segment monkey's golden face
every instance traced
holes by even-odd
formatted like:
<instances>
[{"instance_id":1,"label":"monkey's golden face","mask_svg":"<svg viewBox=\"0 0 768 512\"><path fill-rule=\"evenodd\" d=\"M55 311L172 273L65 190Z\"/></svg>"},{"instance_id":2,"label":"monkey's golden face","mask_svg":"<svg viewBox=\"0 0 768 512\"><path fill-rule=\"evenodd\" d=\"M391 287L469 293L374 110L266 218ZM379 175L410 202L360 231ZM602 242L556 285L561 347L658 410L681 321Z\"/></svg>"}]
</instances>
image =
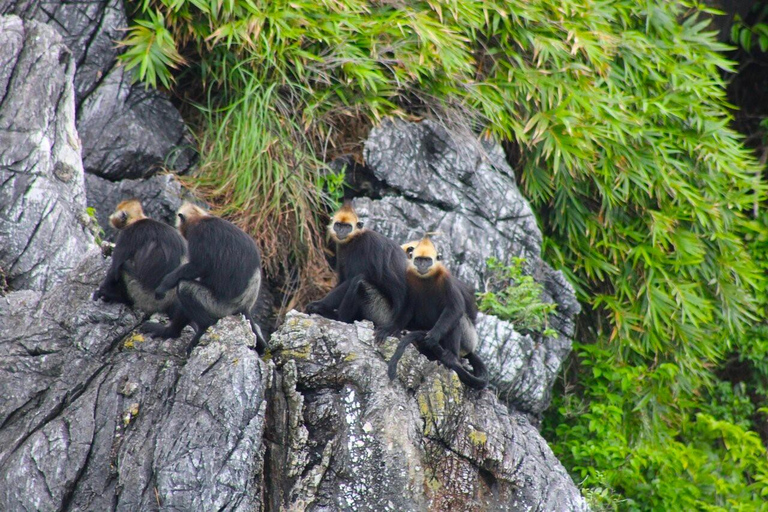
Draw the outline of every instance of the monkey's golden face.
<instances>
[{"instance_id":1,"label":"monkey's golden face","mask_svg":"<svg viewBox=\"0 0 768 512\"><path fill-rule=\"evenodd\" d=\"M132 199L123 201L117 205L114 213L109 218L110 223L115 229L120 230L124 229L128 226L139 220L146 218L143 211L141 204L137 199Z\"/></svg>"},{"instance_id":2,"label":"monkey's golden face","mask_svg":"<svg viewBox=\"0 0 768 512\"><path fill-rule=\"evenodd\" d=\"M417 242L409 242L403 246L408 258L408 270L421 278L429 278L442 271L443 267L441 254L437 250L429 238L424 238Z\"/></svg>"},{"instance_id":3,"label":"monkey's golden face","mask_svg":"<svg viewBox=\"0 0 768 512\"><path fill-rule=\"evenodd\" d=\"M334 214L328 227L329 236L337 243L342 244L349 242L363 230L363 222L360 221L356 213L350 203L345 203L343 207Z\"/></svg>"}]
</instances>

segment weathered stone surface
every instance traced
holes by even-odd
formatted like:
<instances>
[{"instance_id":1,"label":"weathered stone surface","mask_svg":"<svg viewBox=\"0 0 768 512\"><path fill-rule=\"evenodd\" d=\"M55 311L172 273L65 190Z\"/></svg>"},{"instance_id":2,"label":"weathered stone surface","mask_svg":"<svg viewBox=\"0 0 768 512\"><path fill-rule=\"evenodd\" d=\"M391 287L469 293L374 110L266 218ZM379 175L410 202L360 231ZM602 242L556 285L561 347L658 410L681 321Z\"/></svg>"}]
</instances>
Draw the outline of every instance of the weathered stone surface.
<instances>
[{"instance_id":1,"label":"weathered stone surface","mask_svg":"<svg viewBox=\"0 0 768 512\"><path fill-rule=\"evenodd\" d=\"M283 438L270 440L267 463L284 476L270 488L272 509L279 504L290 510L414 511L586 510L586 506L574 484L537 431L522 414L508 411L489 390L478 392L464 388L453 373L408 348L401 363L398 381L388 382L385 357L391 355L395 344L392 339L382 348L375 347L370 323L344 324L291 311L281 329L271 338L272 355L277 366L282 400L270 399L269 419L271 430Z\"/></svg>"},{"instance_id":2,"label":"weathered stone surface","mask_svg":"<svg viewBox=\"0 0 768 512\"><path fill-rule=\"evenodd\" d=\"M374 188L384 196L380 198L356 198L355 207L367 225L400 242L417 239L427 232L441 232L435 238L451 271L479 290L484 290L487 281L486 260L492 256L507 262L513 257L526 257L526 269L544 288L543 301L557 303L557 311L549 318L549 326L559 334L552 337L535 334L524 336L512 332L512 324L487 317L479 326L481 337L479 352L491 370L492 383L507 402L527 412L538 414L548 406L550 389L562 362L570 352L575 316L581 310L572 288L561 272L555 271L541 259L542 237L532 210L517 188L513 173L498 145L467 133L453 133L431 121L416 123L387 119L372 131L365 145L366 170L356 169L364 188Z\"/></svg>"},{"instance_id":3,"label":"weathered stone surface","mask_svg":"<svg viewBox=\"0 0 768 512\"><path fill-rule=\"evenodd\" d=\"M571 340L561 335L549 336L524 335L514 330L513 324L493 316L479 313L477 327L479 342L476 350L488 368L490 379L500 399L518 409L538 415L545 410L550 400L552 384L559 373L561 365L571 351Z\"/></svg>"},{"instance_id":4,"label":"weathered stone surface","mask_svg":"<svg viewBox=\"0 0 768 512\"><path fill-rule=\"evenodd\" d=\"M123 68L116 65L119 49L115 43L124 38L127 21L122 0L97 0L85 2L71 2L63 0L0 0L0 14L15 14L25 19L33 19L50 25L60 32L76 63L75 87L77 110L77 125L83 144L83 157L86 171L112 180L149 176L157 172L163 164L182 173L193 165L196 157L188 131L179 114L166 97L156 91L149 91L139 84L132 85Z\"/></svg>"},{"instance_id":5,"label":"weathered stone surface","mask_svg":"<svg viewBox=\"0 0 768 512\"><path fill-rule=\"evenodd\" d=\"M177 212L183 201L184 192L177 178L171 174L165 174L157 175L147 179L110 181L88 173L85 179L88 206L94 208L97 221L104 231L103 240L114 241L116 237L116 231L109 225L109 216L120 202L127 199L135 198L141 201L146 215L153 219L165 222L171 225L175 225Z\"/></svg>"},{"instance_id":6,"label":"weathered stone surface","mask_svg":"<svg viewBox=\"0 0 768 512\"><path fill-rule=\"evenodd\" d=\"M22 291L0 298L0 455L0 510L258 510L261 506L262 439L265 413L264 395L268 372L253 349L254 336L243 319L227 318L214 327L186 361L182 350L193 334L188 328L181 340L155 341L132 332L140 319L128 308L91 301L91 294L107 269L108 261L94 250L67 279L49 292Z\"/></svg>"},{"instance_id":7,"label":"weathered stone surface","mask_svg":"<svg viewBox=\"0 0 768 512\"><path fill-rule=\"evenodd\" d=\"M83 161L86 171L111 180L132 179L151 176L166 168L184 172L190 169L195 159L195 154L189 133L178 112L169 101L154 90L146 90L142 85L132 85L130 78L123 67L113 67L102 80L98 88L88 95L78 107L78 127L83 143Z\"/></svg>"},{"instance_id":8,"label":"weathered stone surface","mask_svg":"<svg viewBox=\"0 0 768 512\"><path fill-rule=\"evenodd\" d=\"M12 289L47 290L76 265L82 254L92 246L92 237L86 227L84 178L78 136L75 126L73 78L74 66L72 55L56 32L49 26L35 22L26 22L15 16L1 16L0 21L0 264Z\"/></svg>"}]
</instances>

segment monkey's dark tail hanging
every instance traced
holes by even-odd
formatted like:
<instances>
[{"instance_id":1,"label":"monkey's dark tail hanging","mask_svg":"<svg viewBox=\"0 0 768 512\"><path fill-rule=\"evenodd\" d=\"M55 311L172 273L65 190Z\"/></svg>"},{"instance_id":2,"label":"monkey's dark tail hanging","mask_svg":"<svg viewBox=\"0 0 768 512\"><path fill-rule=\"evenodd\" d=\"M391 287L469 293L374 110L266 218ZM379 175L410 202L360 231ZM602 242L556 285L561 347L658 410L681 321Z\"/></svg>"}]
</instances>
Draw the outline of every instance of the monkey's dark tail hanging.
<instances>
[{"instance_id":1,"label":"monkey's dark tail hanging","mask_svg":"<svg viewBox=\"0 0 768 512\"><path fill-rule=\"evenodd\" d=\"M409 333L402 338L388 364L388 376L390 380L394 380L397 372L397 366L405 350L410 344L425 338L426 334L426 331L415 331Z\"/></svg>"},{"instance_id":2,"label":"monkey's dark tail hanging","mask_svg":"<svg viewBox=\"0 0 768 512\"><path fill-rule=\"evenodd\" d=\"M453 368L456 372L462 382L468 386L475 389L483 389L488 386L489 379L487 369L481 359L474 353L470 353L466 357L472 367L473 371L472 373L469 372L462 366L460 364Z\"/></svg>"}]
</instances>

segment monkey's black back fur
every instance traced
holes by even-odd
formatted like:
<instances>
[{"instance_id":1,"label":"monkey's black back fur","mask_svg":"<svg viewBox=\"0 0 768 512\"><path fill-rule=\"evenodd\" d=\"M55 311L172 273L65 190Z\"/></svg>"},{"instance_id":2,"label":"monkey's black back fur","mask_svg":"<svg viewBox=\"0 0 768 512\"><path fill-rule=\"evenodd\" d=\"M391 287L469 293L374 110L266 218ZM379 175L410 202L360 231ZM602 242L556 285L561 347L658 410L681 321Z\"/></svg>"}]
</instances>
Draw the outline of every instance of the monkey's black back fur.
<instances>
[{"instance_id":1,"label":"monkey's black back fur","mask_svg":"<svg viewBox=\"0 0 768 512\"><path fill-rule=\"evenodd\" d=\"M132 255L125 255L128 262L128 272L132 274L145 289L154 290L159 284L164 276L179 266L186 251L186 243L176 229L162 222L147 218L137 221L119 233L112 261L118 260L117 254L122 252L124 247L128 250L133 251Z\"/></svg>"},{"instance_id":2,"label":"monkey's black back fur","mask_svg":"<svg viewBox=\"0 0 768 512\"><path fill-rule=\"evenodd\" d=\"M146 218L134 222L119 233L113 253L111 265L106 277L95 296L111 301L122 302L132 305L132 299L128 295L122 277L123 271L131 276L148 292L152 292L159 284L165 276L179 266L186 251L186 243L177 230L166 224L155 220Z\"/></svg>"},{"instance_id":3,"label":"monkey's black back fur","mask_svg":"<svg viewBox=\"0 0 768 512\"><path fill-rule=\"evenodd\" d=\"M211 290L216 297L223 300L234 299L243 293L255 272L260 272L261 267L259 251L253 239L232 223L217 217L204 217L188 228L186 234L189 251L189 262L198 269L199 282Z\"/></svg>"},{"instance_id":4,"label":"monkey's black back fur","mask_svg":"<svg viewBox=\"0 0 768 512\"><path fill-rule=\"evenodd\" d=\"M347 243L339 245L337 255L337 269L339 284L357 276L362 276L364 280L379 289L393 307L393 312L395 316L405 303L406 297L406 285L405 278L407 263L407 258L401 247L389 238L375 231L366 229Z\"/></svg>"}]
</instances>

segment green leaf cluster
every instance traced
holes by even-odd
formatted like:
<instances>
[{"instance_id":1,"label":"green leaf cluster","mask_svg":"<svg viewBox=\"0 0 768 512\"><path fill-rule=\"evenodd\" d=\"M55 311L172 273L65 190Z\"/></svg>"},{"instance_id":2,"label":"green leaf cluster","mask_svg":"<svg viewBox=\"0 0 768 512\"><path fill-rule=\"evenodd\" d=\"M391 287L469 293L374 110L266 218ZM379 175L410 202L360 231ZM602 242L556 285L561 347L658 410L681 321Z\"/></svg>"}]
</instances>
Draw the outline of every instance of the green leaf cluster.
<instances>
[{"instance_id":1,"label":"green leaf cluster","mask_svg":"<svg viewBox=\"0 0 768 512\"><path fill-rule=\"evenodd\" d=\"M556 304L543 302L542 298L543 286L530 275L525 274L525 258L516 257L511 260L509 264L503 264L496 258L490 258L487 262L488 273L485 282L485 291L477 293L479 311L491 314L513 323L516 330L522 332L527 331L541 333L546 336L552 336L557 333L553 330L548 328L549 315L556 310Z\"/></svg>"}]
</instances>

